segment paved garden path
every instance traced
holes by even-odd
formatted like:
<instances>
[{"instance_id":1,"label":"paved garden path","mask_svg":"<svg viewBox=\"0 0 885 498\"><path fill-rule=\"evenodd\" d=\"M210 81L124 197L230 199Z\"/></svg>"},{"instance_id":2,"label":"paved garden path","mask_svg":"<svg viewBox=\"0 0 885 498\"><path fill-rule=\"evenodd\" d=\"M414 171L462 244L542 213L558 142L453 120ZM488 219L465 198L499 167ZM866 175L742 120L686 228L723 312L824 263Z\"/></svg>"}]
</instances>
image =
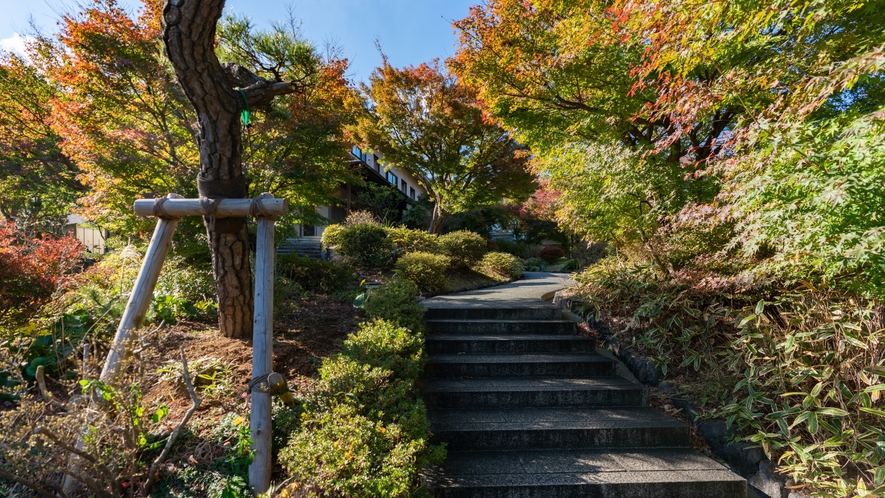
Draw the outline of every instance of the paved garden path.
<instances>
[{"instance_id":1,"label":"paved garden path","mask_svg":"<svg viewBox=\"0 0 885 498\"><path fill-rule=\"evenodd\" d=\"M550 307L549 303L542 300L543 297L556 291L569 287L575 283L571 274L540 272L526 272L523 279L512 283L476 290L435 297L422 302L428 308L459 308L542 307Z\"/></svg>"},{"instance_id":2,"label":"paved garden path","mask_svg":"<svg viewBox=\"0 0 885 498\"><path fill-rule=\"evenodd\" d=\"M455 498L556 497L644 498L659 497L746 498L747 482L722 465L689 448L689 429L685 424L648 407L646 390L641 385L617 375L616 361L597 353L594 340L578 335L575 323L562 319L561 310L541 299L571 284L569 275L531 272L522 280L511 284L428 299L423 302L428 309L425 319L427 363L422 388L436 442L445 443L449 452L445 463L424 476L435 497Z\"/></svg>"}]
</instances>

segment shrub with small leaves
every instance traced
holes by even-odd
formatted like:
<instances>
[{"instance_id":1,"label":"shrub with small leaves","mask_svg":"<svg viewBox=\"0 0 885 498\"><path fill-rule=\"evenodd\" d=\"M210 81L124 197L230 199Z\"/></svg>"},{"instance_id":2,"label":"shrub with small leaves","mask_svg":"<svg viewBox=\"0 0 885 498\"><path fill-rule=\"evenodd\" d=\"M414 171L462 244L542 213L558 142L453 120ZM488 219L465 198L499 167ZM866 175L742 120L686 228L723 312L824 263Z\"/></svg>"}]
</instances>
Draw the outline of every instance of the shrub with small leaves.
<instances>
[{"instance_id":1,"label":"shrub with small leaves","mask_svg":"<svg viewBox=\"0 0 885 498\"><path fill-rule=\"evenodd\" d=\"M446 256L438 255L425 252L413 252L406 254L399 258L395 265L395 270L398 276L413 281L417 285L419 290L423 292L431 292L442 288L445 284L447 280L446 271L450 263L450 258Z\"/></svg>"},{"instance_id":2,"label":"shrub with small leaves","mask_svg":"<svg viewBox=\"0 0 885 498\"><path fill-rule=\"evenodd\" d=\"M523 276L523 264L521 260L511 254L502 252L490 252L482 258L480 265L483 269L501 277L508 279L515 279Z\"/></svg>"},{"instance_id":3,"label":"shrub with small leaves","mask_svg":"<svg viewBox=\"0 0 885 498\"><path fill-rule=\"evenodd\" d=\"M12 223L0 226L0 321L15 324L25 321L43 305L68 280L68 273L74 268L83 250L82 245L73 237L54 238L50 237L33 238L15 229Z\"/></svg>"},{"instance_id":4,"label":"shrub with small leaves","mask_svg":"<svg viewBox=\"0 0 885 498\"><path fill-rule=\"evenodd\" d=\"M525 258L526 244L521 242L511 241L504 239L497 239L493 241L499 246L498 251L508 253L520 258Z\"/></svg>"},{"instance_id":5,"label":"shrub with small leaves","mask_svg":"<svg viewBox=\"0 0 885 498\"><path fill-rule=\"evenodd\" d=\"M376 224L358 223L347 227L340 231L337 251L348 263L360 268L375 269L390 268L396 259L396 249L388 238L386 230L381 226Z\"/></svg>"},{"instance_id":6,"label":"shrub with small leaves","mask_svg":"<svg viewBox=\"0 0 885 498\"><path fill-rule=\"evenodd\" d=\"M364 309L370 319L381 318L393 322L414 332L423 332L423 316L426 309L415 300L419 290L416 284L409 280L398 278L377 289L372 291L366 301Z\"/></svg>"},{"instance_id":7,"label":"shrub with small leaves","mask_svg":"<svg viewBox=\"0 0 885 498\"><path fill-rule=\"evenodd\" d=\"M438 253L440 250L437 236L422 230L417 230L404 227L387 228L388 237L401 253L418 252Z\"/></svg>"},{"instance_id":8,"label":"shrub with small leaves","mask_svg":"<svg viewBox=\"0 0 885 498\"><path fill-rule=\"evenodd\" d=\"M302 289L313 292L328 294L343 290L354 284L354 272L352 268L344 264L312 259L295 255L279 255L277 261L277 271L278 277L290 280L298 284Z\"/></svg>"},{"instance_id":9,"label":"shrub with small leaves","mask_svg":"<svg viewBox=\"0 0 885 498\"><path fill-rule=\"evenodd\" d=\"M378 318L370 322L363 322L356 333L351 334L343 343L342 354L359 362L367 365L392 371L394 375L402 379L417 380L422 368L422 357L424 342L422 335L412 333L408 330L389 321Z\"/></svg>"},{"instance_id":10,"label":"shrub with small leaves","mask_svg":"<svg viewBox=\"0 0 885 498\"><path fill-rule=\"evenodd\" d=\"M320 368L321 380L303 402L305 410L299 427L292 435L287 446L279 454L279 460L290 476L319 496L378 497L412 497L425 495L419 473L425 467L439 463L446 457L443 447L429 445L429 423L424 404L416 395L415 383L422 370L423 335L398 326L391 322L379 319L363 325L345 341L341 354L325 360Z\"/></svg>"},{"instance_id":11,"label":"shrub with small leaves","mask_svg":"<svg viewBox=\"0 0 885 498\"><path fill-rule=\"evenodd\" d=\"M545 246L540 252L540 258L549 263L555 263L559 258L564 257L564 252L560 247L556 246Z\"/></svg>"},{"instance_id":12,"label":"shrub with small leaves","mask_svg":"<svg viewBox=\"0 0 885 498\"><path fill-rule=\"evenodd\" d=\"M333 224L325 227L321 235L321 243L323 248L336 248L341 242L341 233L346 227L340 224Z\"/></svg>"},{"instance_id":13,"label":"shrub with small leaves","mask_svg":"<svg viewBox=\"0 0 885 498\"><path fill-rule=\"evenodd\" d=\"M462 230L443 235L438 238L441 252L451 258L451 264L457 268L470 268L482 259L483 255L487 253L487 245L485 240L478 234L471 232Z\"/></svg>"}]
</instances>

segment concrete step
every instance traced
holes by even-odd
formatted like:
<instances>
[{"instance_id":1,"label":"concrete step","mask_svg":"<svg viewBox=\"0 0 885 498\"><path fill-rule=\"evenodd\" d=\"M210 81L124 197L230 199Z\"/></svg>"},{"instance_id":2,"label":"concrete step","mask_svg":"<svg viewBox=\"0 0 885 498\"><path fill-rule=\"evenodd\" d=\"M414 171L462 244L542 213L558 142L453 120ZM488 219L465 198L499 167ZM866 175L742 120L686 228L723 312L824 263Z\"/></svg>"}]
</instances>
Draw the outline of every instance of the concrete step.
<instances>
[{"instance_id":1,"label":"concrete step","mask_svg":"<svg viewBox=\"0 0 885 498\"><path fill-rule=\"evenodd\" d=\"M522 497L545 498L670 498L744 498L748 495L746 482L723 466L693 450L683 449L648 449L640 452L629 449L608 449L604 450L574 450L467 452L450 451L446 461L441 467L428 470L423 477L436 498L499 498Z\"/></svg>"},{"instance_id":2,"label":"concrete step","mask_svg":"<svg viewBox=\"0 0 885 498\"><path fill-rule=\"evenodd\" d=\"M476 450L573 449L689 447L689 428L684 424L651 408L518 408L514 409L490 409L430 410L431 429L436 442L445 442L449 450Z\"/></svg>"},{"instance_id":3,"label":"concrete step","mask_svg":"<svg viewBox=\"0 0 885 498\"><path fill-rule=\"evenodd\" d=\"M301 238L289 238L282 241L277 248L277 254L296 254L303 257L307 257L313 259L321 259L322 252L321 241L320 237L303 237Z\"/></svg>"},{"instance_id":4,"label":"concrete step","mask_svg":"<svg viewBox=\"0 0 885 498\"><path fill-rule=\"evenodd\" d=\"M626 407L630 406L639 407L647 405L647 392L641 386L619 377L561 379L560 378L442 379L427 381L422 386L423 398L429 408L500 408L539 407Z\"/></svg>"},{"instance_id":5,"label":"concrete step","mask_svg":"<svg viewBox=\"0 0 885 498\"><path fill-rule=\"evenodd\" d=\"M575 335L554 336L540 335L440 335L434 334L426 336L425 352L429 354L455 354L459 353L480 354L512 354L535 353L594 353L596 342L592 339Z\"/></svg>"},{"instance_id":6,"label":"concrete step","mask_svg":"<svg viewBox=\"0 0 885 498\"><path fill-rule=\"evenodd\" d=\"M430 356L425 363L425 378L494 377L538 377L551 376L574 377L599 377L616 375L616 362L595 353L559 353L557 354L521 354L515 355L493 354L489 355L455 354L435 354Z\"/></svg>"},{"instance_id":7,"label":"concrete step","mask_svg":"<svg viewBox=\"0 0 885 498\"><path fill-rule=\"evenodd\" d=\"M577 330L575 322L560 320L473 320L451 319L425 319L427 334L451 335L577 335Z\"/></svg>"},{"instance_id":8,"label":"concrete step","mask_svg":"<svg viewBox=\"0 0 885 498\"><path fill-rule=\"evenodd\" d=\"M438 319L471 320L561 320L561 308L549 305L540 305L533 307L505 308L486 307L458 308L450 308L428 307L425 318L433 320Z\"/></svg>"}]
</instances>

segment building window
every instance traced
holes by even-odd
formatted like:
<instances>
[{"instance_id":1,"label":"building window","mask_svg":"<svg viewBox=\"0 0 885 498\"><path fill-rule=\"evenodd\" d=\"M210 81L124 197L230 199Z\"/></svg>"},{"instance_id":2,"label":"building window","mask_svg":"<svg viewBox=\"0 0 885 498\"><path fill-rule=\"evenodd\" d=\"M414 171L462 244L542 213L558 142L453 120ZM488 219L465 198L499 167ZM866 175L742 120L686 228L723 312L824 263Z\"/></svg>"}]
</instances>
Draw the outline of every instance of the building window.
<instances>
[{"instance_id":1,"label":"building window","mask_svg":"<svg viewBox=\"0 0 885 498\"><path fill-rule=\"evenodd\" d=\"M401 181L401 190L405 193L407 190L407 183L404 179L402 180Z\"/></svg>"},{"instance_id":2,"label":"building window","mask_svg":"<svg viewBox=\"0 0 885 498\"><path fill-rule=\"evenodd\" d=\"M409 188L409 195L412 200L416 200L416 192L414 188L410 187Z\"/></svg>"},{"instance_id":3,"label":"building window","mask_svg":"<svg viewBox=\"0 0 885 498\"><path fill-rule=\"evenodd\" d=\"M398 177L391 172L387 171L387 178L388 182L392 184L396 187L398 183Z\"/></svg>"}]
</instances>

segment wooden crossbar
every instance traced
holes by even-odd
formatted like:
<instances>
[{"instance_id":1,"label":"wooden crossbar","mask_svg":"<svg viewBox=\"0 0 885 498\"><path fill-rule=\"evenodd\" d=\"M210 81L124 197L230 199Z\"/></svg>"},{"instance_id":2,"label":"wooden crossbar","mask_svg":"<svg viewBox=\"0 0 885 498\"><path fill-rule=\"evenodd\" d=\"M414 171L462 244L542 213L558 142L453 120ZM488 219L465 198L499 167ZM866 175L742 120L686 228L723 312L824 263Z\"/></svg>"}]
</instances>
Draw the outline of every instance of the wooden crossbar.
<instances>
[{"instance_id":1,"label":"wooden crossbar","mask_svg":"<svg viewBox=\"0 0 885 498\"><path fill-rule=\"evenodd\" d=\"M268 217L284 215L288 212L288 200L280 198L275 198L266 193L267 197L259 197L255 199L222 199L216 200L203 198L197 199L172 198L148 199L142 199L134 201L134 212L140 216L155 216L159 218L178 218L186 216L200 216L213 215L220 218L254 216L259 217Z\"/></svg>"}]
</instances>

